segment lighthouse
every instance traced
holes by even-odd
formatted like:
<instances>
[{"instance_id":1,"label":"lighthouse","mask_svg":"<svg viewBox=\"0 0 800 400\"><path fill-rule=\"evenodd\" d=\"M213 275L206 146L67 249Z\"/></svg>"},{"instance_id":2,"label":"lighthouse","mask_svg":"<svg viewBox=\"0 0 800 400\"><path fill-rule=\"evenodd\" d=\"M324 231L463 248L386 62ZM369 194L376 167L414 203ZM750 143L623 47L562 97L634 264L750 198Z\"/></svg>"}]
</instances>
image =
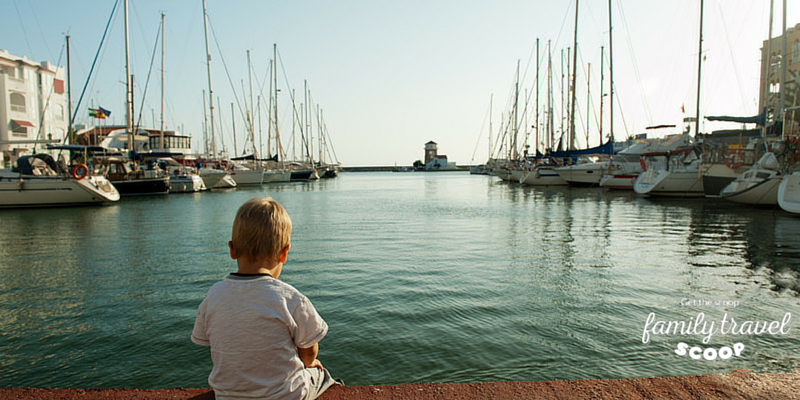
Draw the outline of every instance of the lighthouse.
<instances>
[{"instance_id":1,"label":"lighthouse","mask_svg":"<svg viewBox=\"0 0 800 400\"><path fill-rule=\"evenodd\" d=\"M433 141L430 141L425 144L425 171L440 171L455 170L456 166L454 162L448 162L447 155L439 155L437 143Z\"/></svg>"},{"instance_id":2,"label":"lighthouse","mask_svg":"<svg viewBox=\"0 0 800 400\"><path fill-rule=\"evenodd\" d=\"M436 160L438 151L437 147L437 143L433 141L429 141L429 142L425 144L425 156L424 160L426 165L430 163L432 161Z\"/></svg>"}]
</instances>

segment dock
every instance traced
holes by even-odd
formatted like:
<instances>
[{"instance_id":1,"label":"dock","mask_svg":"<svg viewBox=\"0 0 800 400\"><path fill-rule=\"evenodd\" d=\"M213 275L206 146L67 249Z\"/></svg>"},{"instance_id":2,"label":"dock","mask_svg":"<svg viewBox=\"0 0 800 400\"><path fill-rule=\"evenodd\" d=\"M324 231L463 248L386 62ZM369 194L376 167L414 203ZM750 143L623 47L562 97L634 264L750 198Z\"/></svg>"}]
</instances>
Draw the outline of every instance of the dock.
<instances>
[{"instance_id":1,"label":"dock","mask_svg":"<svg viewBox=\"0 0 800 400\"><path fill-rule=\"evenodd\" d=\"M800 399L800 369L790 373L759 374L744 370L735 370L728 373L677 377L660 377L627 379L524 382L452 383L437 383L377 386L356 386L332 387L320 396L319 400L382 400L395 399L428 400L475 399L479 400L498 399L568 399L614 399L633 400L656 399L730 399L739 400L772 399ZM7 399L30 400L80 399L85 400L106 399L110 400L139 399L214 400L214 392L208 389L173 389L151 390L129 389L54 389L0 388L0 398Z\"/></svg>"}]
</instances>

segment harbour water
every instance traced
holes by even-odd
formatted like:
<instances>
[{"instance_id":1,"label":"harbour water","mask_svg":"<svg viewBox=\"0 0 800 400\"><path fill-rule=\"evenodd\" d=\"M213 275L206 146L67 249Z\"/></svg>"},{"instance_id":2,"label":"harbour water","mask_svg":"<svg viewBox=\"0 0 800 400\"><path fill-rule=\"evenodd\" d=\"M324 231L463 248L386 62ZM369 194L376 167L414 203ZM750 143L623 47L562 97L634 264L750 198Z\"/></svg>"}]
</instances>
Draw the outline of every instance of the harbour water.
<instances>
[{"instance_id":1,"label":"harbour water","mask_svg":"<svg viewBox=\"0 0 800 400\"><path fill-rule=\"evenodd\" d=\"M776 372L800 368L800 327L797 323L800 300L800 220L777 209L756 208L703 199L649 199L627 192L606 192L596 189L522 187L499 182L497 178L456 173L346 173L334 180L171 196L128 198L106 207L0 210L0 387L206 387L211 364L208 350L189 341L197 307L211 285L236 269L225 248L236 209L249 197L271 195L285 206L294 222L292 247L281 278L308 295L331 329L320 345L320 359L326 367L349 384L381 384L673 376L727 371L738 368ZM779 321L792 312L787 334L717 335L704 345L701 335L656 335L643 344L643 330L651 312L663 321L698 319L698 313L718 323L726 313L737 320ZM741 355L710 361L675 354L679 342L718 349L741 342L745 347Z\"/></svg>"}]
</instances>

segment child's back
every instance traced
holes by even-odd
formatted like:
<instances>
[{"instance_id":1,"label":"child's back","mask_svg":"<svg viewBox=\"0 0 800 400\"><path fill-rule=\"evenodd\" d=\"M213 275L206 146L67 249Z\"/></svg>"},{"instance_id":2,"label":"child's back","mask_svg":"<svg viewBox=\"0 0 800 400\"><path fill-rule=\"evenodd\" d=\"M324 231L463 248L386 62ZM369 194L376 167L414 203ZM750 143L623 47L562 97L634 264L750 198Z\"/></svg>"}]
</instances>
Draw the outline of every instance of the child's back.
<instances>
[{"instance_id":1,"label":"child's back","mask_svg":"<svg viewBox=\"0 0 800 400\"><path fill-rule=\"evenodd\" d=\"M238 272L213 285L199 307L191 340L197 344L210 347L213 366L208 382L219 399L251 398L288 399L314 399L334 382L316 358L319 341L325 336L328 328L309 300L292 286L278 280L289 249L291 222L282 206L268 198L250 200L241 207L234 222L233 237L229 245L232 258L237 260Z\"/></svg>"},{"instance_id":2,"label":"child's back","mask_svg":"<svg viewBox=\"0 0 800 400\"><path fill-rule=\"evenodd\" d=\"M308 379L304 375L304 366L297 354L297 348L308 348L319 342L327 332L327 325L319 316L307 298L291 286L267 276L243 277L232 275L213 286L199 308L192 339L195 343L211 347L211 355L214 367L209 377L209 384L220 397L246 395L268 398L301 398L305 383Z\"/></svg>"}]
</instances>

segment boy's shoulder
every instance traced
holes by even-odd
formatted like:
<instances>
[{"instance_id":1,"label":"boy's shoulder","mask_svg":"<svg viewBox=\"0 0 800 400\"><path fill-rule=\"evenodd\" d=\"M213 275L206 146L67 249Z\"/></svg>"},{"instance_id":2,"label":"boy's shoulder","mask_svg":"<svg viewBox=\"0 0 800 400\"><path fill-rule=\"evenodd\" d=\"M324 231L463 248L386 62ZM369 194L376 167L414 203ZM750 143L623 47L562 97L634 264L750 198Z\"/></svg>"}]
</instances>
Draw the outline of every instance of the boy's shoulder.
<instances>
[{"instance_id":1,"label":"boy's shoulder","mask_svg":"<svg viewBox=\"0 0 800 400\"><path fill-rule=\"evenodd\" d=\"M291 300L300 301L304 300L308 298L292 285L277 279L270 277L263 276L255 277L240 277L232 274L215 283L210 289L208 293L236 291L240 292L246 291L272 293Z\"/></svg>"}]
</instances>

